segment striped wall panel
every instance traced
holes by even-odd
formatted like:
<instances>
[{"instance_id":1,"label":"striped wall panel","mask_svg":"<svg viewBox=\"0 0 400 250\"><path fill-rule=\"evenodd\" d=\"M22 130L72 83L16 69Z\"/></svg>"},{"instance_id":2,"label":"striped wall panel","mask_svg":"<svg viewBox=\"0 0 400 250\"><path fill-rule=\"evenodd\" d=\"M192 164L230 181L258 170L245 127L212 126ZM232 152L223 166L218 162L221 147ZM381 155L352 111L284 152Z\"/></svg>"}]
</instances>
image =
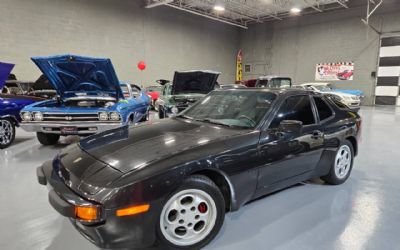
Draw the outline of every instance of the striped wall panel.
<instances>
[{"instance_id":1,"label":"striped wall panel","mask_svg":"<svg viewBox=\"0 0 400 250\"><path fill-rule=\"evenodd\" d=\"M381 43L379 59L379 65L375 90L375 105L396 105L400 106L400 40L400 36L395 36L393 37L386 37L381 39Z\"/></svg>"}]
</instances>

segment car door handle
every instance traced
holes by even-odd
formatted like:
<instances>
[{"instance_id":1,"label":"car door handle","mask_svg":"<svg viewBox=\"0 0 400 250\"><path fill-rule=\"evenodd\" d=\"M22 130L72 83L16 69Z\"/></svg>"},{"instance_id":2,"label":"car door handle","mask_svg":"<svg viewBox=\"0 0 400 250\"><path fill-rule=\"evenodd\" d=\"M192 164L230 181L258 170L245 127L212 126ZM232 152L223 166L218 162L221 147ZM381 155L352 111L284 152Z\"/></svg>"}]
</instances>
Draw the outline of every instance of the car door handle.
<instances>
[{"instance_id":1,"label":"car door handle","mask_svg":"<svg viewBox=\"0 0 400 250\"><path fill-rule=\"evenodd\" d=\"M321 131L317 130L313 131L311 138L316 139L318 139L323 138L323 134L324 135Z\"/></svg>"}]
</instances>

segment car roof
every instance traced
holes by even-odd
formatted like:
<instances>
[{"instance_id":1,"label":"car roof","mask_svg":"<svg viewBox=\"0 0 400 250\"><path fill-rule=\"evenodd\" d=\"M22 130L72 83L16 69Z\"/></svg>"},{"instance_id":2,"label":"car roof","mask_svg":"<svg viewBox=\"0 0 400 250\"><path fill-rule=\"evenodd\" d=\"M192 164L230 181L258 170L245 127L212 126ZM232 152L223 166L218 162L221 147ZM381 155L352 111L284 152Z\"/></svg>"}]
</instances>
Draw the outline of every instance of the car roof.
<instances>
[{"instance_id":1,"label":"car roof","mask_svg":"<svg viewBox=\"0 0 400 250\"><path fill-rule=\"evenodd\" d=\"M319 82L311 82L309 83L304 83L299 85L302 86L311 86L309 85L314 86L312 85L317 86L325 86L329 85L329 83Z\"/></svg>"},{"instance_id":2,"label":"car roof","mask_svg":"<svg viewBox=\"0 0 400 250\"><path fill-rule=\"evenodd\" d=\"M309 90L305 89L291 88L238 88L234 89L217 89L213 91L244 91L263 92L269 92L274 93L278 95L306 94L319 94L314 91Z\"/></svg>"},{"instance_id":3,"label":"car roof","mask_svg":"<svg viewBox=\"0 0 400 250\"><path fill-rule=\"evenodd\" d=\"M291 78L286 76L272 75L266 75L264 76L260 76L256 79L264 80L266 79L279 78L285 78L289 79Z\"/></svg>"}]
</instances>

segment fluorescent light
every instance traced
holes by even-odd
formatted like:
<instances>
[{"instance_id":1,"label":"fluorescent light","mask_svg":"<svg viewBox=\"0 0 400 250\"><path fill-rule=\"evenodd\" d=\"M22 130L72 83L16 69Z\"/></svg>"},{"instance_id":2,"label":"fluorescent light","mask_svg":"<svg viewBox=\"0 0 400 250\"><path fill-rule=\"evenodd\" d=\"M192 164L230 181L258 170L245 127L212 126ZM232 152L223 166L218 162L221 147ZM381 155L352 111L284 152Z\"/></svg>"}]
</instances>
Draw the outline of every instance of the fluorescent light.
<instances>
[{"instance_id":1,"label":"fluorescent light","mask_svg":"<svg viewBox=\"0 0 400 250\"><path fill-rule=\"evenodd\" d=\"M296 7L294 7L290 9L290 12L296 14L301 12L301 9Z\"/></svg>"},{"instance_id":2,"label":"fluorescent light","mask_svg":"<svg viewBox=\"0 0 400 250\"><path fill-rule=\"evenodd\" d=\"M222 5L216 5L212 8L216 11L222 11L220 12L225 11L225 7Z\"/></svg>"}]
</instances>

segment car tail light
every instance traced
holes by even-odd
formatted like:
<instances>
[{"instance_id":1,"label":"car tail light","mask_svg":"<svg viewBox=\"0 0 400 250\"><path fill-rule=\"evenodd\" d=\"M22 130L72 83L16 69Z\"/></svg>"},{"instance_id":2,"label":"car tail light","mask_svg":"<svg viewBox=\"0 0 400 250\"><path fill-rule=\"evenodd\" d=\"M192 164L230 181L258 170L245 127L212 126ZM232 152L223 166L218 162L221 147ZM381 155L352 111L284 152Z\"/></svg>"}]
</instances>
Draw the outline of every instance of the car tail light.
<instances>
[{"instance_id":1,"label":"car tail light","mask_svg":"<svg viewBox=\"0 0 400 250\"><path fill-rule=\"evenodd\" d=\"M142 205L138 205L125 208L121 209L118 209L116 212L117 217L128 216L143 213L147 212L149 210L150 206L149 204L144 204Z\"/></svg>"},{"instance_id":2,"label":"car tail light","mask_svg":"<svg viewBox=\"0 0 400 250\"><path fill-rule=\"evenodd\" d=\"M85 221L94 221L99 219L100 212L99 211L99 207L93 206L76 206L75 209L75 215L76 219L82 220Z\"/></svg>"}]
</instances>

